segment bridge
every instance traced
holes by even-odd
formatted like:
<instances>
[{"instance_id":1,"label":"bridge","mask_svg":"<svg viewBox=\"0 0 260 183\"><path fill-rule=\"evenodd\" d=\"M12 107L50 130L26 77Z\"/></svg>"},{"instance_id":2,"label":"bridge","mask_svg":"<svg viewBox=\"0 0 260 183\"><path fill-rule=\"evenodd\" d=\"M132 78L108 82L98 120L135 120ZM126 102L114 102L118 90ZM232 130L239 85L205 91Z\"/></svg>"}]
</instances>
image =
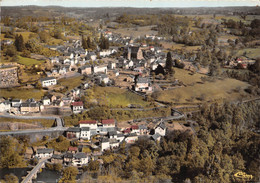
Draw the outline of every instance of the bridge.
<instances>
[{"instance_id":1,"label":"bridge","mask_svg":"<svg viewBox=\"0 0 260 183\"><path fill-rule=\"evenodd\" d=\"M36 179L37 178L37 174L40 169L45 167L45 165L46 161L50 158L48 157L46 158L40 159L40 160L36 166L31 170L23 180L21 183L32 183L32 179Z\"/></svg>"}]
</instances>

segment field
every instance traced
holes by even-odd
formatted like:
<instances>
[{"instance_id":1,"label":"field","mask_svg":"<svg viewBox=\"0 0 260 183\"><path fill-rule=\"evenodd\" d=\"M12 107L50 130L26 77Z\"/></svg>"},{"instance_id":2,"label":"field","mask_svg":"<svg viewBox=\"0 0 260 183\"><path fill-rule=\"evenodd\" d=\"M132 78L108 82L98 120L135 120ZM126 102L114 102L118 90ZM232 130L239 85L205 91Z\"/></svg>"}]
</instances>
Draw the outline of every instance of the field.
<instances>
[{"instance_id":1,"label":"field","mask_svg":"<svg viewBox=\"0 0 260 183\"><path fill-rule=\"evenodd\" d=\"M105 96L104 103L105 101L106 105L113 107L111 108L120 107L126 107L130 104L135 104L140 105L143 107L149 106L151 104L148 102L144 101L142 97L135 94L124 89L122 89L115 87L96 87L94 91L94 95L96 99L97 98L101 96Z\"/></svg>"},{"instance_id":2,"label":"field","mask_svg":"<svg viewBox=\"0 0 260 183\"><path fill-rule=\"evenodd\" d=\"M41 99L42 97L43 95L44 97L44 92L42 90L34 89L23 89L15 88L11 88L9 89L1 89L0 96L0 97L11 98L28 99L33 98L37 100Z\"/></svg>"},{"instance_id":3,"label":"field","mask_svg":"<svg viewBox=\"0 0 260 183\"><path fill-rule=\"evenodd\" d=\"M37 122L42 123L40 124L44 127L52 127L53 123L54 125L54 120L50 119L23 119L7 118L1 117L0 119L0 123L8 122L17 123L24 123L33 124L37 124Z\"/></svg>"},{"instance_id":4,"label":"field","mask_svg":"<svg viewBox=\"0 0 260 183\"><path fill-rule=\"evenodd\" d=\"M256 47L258 48L248 48L242 49L237 52L236 56L239 56L243 55L246 51L246 56L250 58L256 59L256 58L260 57L260 47Z\"/></svg>"},{"instance_id":5,"label":"field","mask_svg":"<svg viewBox=\"0 0 260 183\"><path fill-rule=\"evenodd\" d=\"M160 41L162 42L160 42L165 49L169 49L174 50L182 49L188 51L194 51L200 48L202 46L187 46L184 44L180 44L172 42Z\"/></svg>"},{"instance_id":6,"label":"field","mask_svg":"<svg viewBox=\"0 0 260 183\"><path fill-rule=\"evenodd\" d=\"M202 81L201 80L201 77L206 77L206 75L201 74L197 73L191 74L192 73L188 71L183 69L175 68L174 67L175 72L174 77L180 81L181 81L186 85L192 84L198 82Z\"/></svg>"},{"instance_id":7,"label":"field","mask_svg":"<svg viewBox=\"0 0 260 183\"><path fill-rule=\"evenodd\" d=\"M29 35L31 34L35 34L37 33L29 32L16 32L17 35L20 35L20 33L23 37L24 42L27 42L29 39Z\"/></svg>"},{"instance_id":8,"label":"field","mask_svg":"<svg viewBox=\"0 0 260 183\"><path fill-rule=\"evenodd\" d=\"M67 78L63 78L59 80L58 79L58 84L65 87L68 87L68 90L70 90L74 88L79 86L82 82L82 80L80 80L84 77L83 76L79 76L77 77Z\"/></svg>"},{"instance_id":9,"label":"field","mask_svg":"<svg viewBox=\"0 0 260 183\"><path fill-rule=\"evenodd\" d=\"M18 63L20 64L28 66L40 64L46 62L42 60L38 60L24 57L20 56L18 56L18 60L19 58Z\"/></svg>"},{"instance_id":10,"label":"field","mask_svg":"<svg viewBox=\"0 0 260 183\"><path fill-rule=\"evenodd\" d=\"M237 100L241 99L242 95L246 95L246 94L243 90L243 89L248 87L249 85L250 84L233 79L226 79L222 80L218 80L214 82L205 82L204 84L200 84L198 83L191 86L184 87L171 90L167 90L160 92L158 97L156 98L161 101L172 102L179 102L181 103L190 102L211 101L216 99Z\"/></svg>"},{"instance_id":11,"label":"field","mask_svg":"<svg viewBox=\"0 0 260 183\"><path fill-rule=\"evenodd\" d=\"M154 26L142 26L144 27L132 28L120 28L115 30L113 29L108 29L114 32L115 33L121 34L123 36L133 36L133 38L137 38L139 36L145 36L146 34L150 35L154 34L152 35L157 35L157 31L150 30L152 29L150 28Z\"/></svg>"}]
</instances>

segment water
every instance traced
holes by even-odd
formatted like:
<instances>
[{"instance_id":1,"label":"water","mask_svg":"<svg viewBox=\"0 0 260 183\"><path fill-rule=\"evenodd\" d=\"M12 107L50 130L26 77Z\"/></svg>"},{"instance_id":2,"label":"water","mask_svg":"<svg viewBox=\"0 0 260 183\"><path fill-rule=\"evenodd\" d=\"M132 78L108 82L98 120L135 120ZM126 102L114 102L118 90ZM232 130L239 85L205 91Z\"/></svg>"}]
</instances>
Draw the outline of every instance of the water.
<instances>
[{"instance_id":1,"label":"water","mask_svg":"<svg viewBox=\"0 0 260 183\"><path fill-rule=\"evenodd\" d=\"M42 168L42 172L37 174L37 179L32 181L34 182L32 183L41 183L39 182L43 183L41 182L48 183L54 183L58 182L59 179L61 175L61 173L56 171L52 171L44 168L43 170Z\"/></svg>"},{"instance_id":2,"label":"water","mask_svg":"<svg viewBox=\"0 0 260 183\"><path fill-rule=\"evenodd\" d=\"M0 179L3 179L5 175L13 173L11 174L13 174L18 177L20 183L22 181L22 177L27 175L27 171L29 171L33 168L9 168L11 169L3 168L5 169L0 169Z\"/></svg>"}]
</instances>

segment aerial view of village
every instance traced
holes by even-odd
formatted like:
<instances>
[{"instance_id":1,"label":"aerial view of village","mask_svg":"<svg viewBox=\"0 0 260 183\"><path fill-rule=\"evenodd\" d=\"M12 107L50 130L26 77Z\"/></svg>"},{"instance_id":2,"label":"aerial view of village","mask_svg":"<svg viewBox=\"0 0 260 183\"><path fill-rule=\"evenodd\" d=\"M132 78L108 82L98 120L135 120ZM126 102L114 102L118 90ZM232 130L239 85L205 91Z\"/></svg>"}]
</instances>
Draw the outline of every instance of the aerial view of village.
<instances>
[{"instance_id":1,"label":"aerial view of village","mask_svg":"<svg viewBox=\"0 0 260 183\"><path fill-rule=\"evenodd\" d=\"M0 183L175 183L260 183L260 2L251 0L237 1L136 0L102 0L1 0L1 15L0 104Z\"/></svg>"}]
</instances>

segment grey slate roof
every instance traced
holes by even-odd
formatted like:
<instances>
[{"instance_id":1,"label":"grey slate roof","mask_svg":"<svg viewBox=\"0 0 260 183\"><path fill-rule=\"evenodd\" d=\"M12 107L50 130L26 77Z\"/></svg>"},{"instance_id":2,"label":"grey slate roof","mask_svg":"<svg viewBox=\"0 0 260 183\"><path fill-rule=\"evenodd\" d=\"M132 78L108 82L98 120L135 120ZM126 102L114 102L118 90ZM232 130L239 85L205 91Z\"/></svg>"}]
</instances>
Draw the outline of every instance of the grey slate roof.
<instances>
[{"instance_id":1,"label":"grey slate roof","mask_svg":"<svg viewBox=\"0 0 260 183\"><path fill-rule=\"evenodd\" d=\"M42 81L46 81L55 79L57 78L51 77L48 77L44 78L39 79Z\"/></svg>"},{"instance_id":2,"label":"grey slate roof","mask_svg":"<svg viewBox=\"0 0 260 183\"><path fill-rule=\"evenodd\" d=\"M160 138L160 136L157 132L156 134L152 135L152 139L154 140L158 140L156 139Z\"/></svg>"},{"instance_id":3,"label":"grey slate roof","mask_svg":"<svg viewBox=\"0 0 260 183\"><path fill-rule=\"evenodd\" d=\"M53 153L53 149L37 149L37 154L46 153Z\"/></svg>"},{"instance_id":4,"label":"grey slate roof","mask_svg":"<svg viewBox=\"0 0 260 183\"><path fill-rule=\"evenodd\" d=\"M80 132L80 128L76 127L71 127L66 131L71 132Z\"/></svg>"},{"instance_id":5,"label":"grey slate roof","mask_svg":"<svg viewBox=\"0 0 260 183\"><path fill-rule=\"evenodd\" d=\"M82 126L81 131L90 131L90 128L88 127L83 127Z\"/></svg>"},{"instance_id":6,"label":"grey slate roof","mask_svg":"<svg viewBox=\"0 0 260 183\"><path fill-rule=\"evenodd\" d=\"M145 129L146 131L147 127L144 125L139 125L139 129Z\"/></svg>"},{"instance_id":7,"label":"grey slate roof","mask_svg":"<svg viewBox=\"0 0 260 183\"><path fill-rule=\"evenodd\" d=\"M79 152L75 154L74 157L74 158L78 159L85 158L87 157L85 153Z\"/></svg>"}]
</instances>

